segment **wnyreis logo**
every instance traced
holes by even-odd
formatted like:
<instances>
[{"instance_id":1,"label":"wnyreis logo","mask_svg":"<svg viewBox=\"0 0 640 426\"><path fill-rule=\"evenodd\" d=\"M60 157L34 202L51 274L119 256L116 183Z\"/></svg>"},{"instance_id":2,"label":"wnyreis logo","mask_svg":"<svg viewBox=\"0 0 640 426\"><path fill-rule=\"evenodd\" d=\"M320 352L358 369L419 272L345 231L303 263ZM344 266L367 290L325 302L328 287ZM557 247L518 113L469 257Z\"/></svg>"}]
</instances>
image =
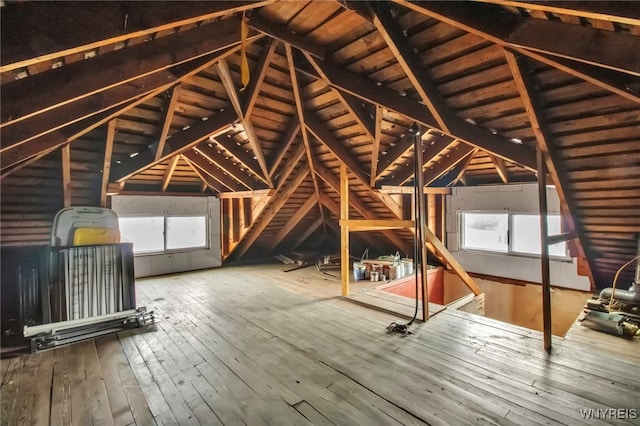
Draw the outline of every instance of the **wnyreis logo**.
<instances>
[{"instance_id":1,"label":"wnyreis logo","mask_svg":"<svg viewBox=\"0 0 640 426\"><path fill-rule=\"evenodd\" d=\"M587 420L592 420L629 419L638 419L638 410L634 408L607 408L605 409L580 409L581 418Z\"/></svg>"}]
</instances>

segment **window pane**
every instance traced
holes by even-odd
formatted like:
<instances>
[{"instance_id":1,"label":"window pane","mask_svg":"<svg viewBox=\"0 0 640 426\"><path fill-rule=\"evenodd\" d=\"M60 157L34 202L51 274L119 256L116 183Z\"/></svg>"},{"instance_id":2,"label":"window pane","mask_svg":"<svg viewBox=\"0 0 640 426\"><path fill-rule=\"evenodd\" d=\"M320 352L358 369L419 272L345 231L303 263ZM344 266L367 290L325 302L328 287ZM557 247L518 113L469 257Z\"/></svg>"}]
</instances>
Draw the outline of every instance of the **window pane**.
<instances>
[{"instance_id":1,"label":"window pane","mask_svg":"<svg viewBox=\"0 0 640 426\"><path fill-rule=\"evenodd\" d=\"M158 217L119 217L119 223L122 240L124 242L132 242L134 254L154 252L160 252L164 250L164 218L160 216Z\"/></svg>"},{"instance_id":2,"label":"window pane","mask_svg":"<svg viewBox=\"0 0 640 426\"><path fill-rule=\"evenodd\" d=\"M537 254L541 254L540 235L540 217L537 215L513 215L513 230L512 234L513 244L513 251L522 253ZM559 215L554 216L550 215L547 218L549 235L557 234L561 232L561 220ZM549 253L551 256L566 257L566 243L562 242L549 246Z\"/></svg>"},{"instance_id":3,"label":"window pane","mask_svg":"<svg viewBox=\"0 0 640 426\"><path fill-rule=\"evenodd\" d=\"M188 217L167 217L167 249L200 248L207 247L207 229L205 216L190 216Z\"/></svg>"},{"instance_id":4,"label":"window pane","mask_svg":"<svg viewBox=\"0 0 640 426\"><path fill-rule=\"evenodd\" d=\"M490 213L463 213L463 247L467 249L474 249L504 252L508 252L508 214Z\"/></svg>"}]
</instances>

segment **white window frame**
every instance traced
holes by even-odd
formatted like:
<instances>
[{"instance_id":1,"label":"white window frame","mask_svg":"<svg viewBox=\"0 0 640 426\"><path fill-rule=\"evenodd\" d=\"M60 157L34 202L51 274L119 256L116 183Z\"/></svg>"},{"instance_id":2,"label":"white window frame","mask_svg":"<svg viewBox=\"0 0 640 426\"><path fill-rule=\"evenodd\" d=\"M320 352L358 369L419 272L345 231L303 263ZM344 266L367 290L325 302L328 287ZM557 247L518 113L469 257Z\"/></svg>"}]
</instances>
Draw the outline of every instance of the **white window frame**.
<instances>
[{"instance_id":1,"label":"white window frame","mask_svg":"<svg viewBox=\"0 0 640 426\"><path fill-rule=\"evenodd\" d=\"M198 251L207 250L211 247L209 215L207 214L186 214L182 215L170 214L144 214L142 215L120 215L120 218L142 218L151 217L155 218L159 217L163 217L163 250L155 251L147 251L140 253L135 253L135 246L134 249L134 256L148 256L153 255L177 253ZM167 218L173 218L175 217L197 217L204 218L205 222L205 245L201 246L172 249L167 249Z\"/></svg>"}]
</instances>

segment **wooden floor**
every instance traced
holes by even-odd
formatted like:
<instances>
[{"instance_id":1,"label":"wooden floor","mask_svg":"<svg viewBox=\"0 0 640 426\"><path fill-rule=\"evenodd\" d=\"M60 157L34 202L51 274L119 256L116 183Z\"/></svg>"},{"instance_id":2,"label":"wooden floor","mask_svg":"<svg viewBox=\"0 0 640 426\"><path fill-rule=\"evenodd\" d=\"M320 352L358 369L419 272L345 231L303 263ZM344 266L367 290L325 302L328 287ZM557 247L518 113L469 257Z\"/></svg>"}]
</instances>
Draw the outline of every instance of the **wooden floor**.
<instances>
[{"instance_id":1,"label":"wooden floor","mask_svg":"<svg viewBox=\"0 0 640 426\"><path fill-rule=\"evenodd\" d=\"M584 421L580 410L605 408L640 409L640 342L631 342L587 330L574 330L565 338L555 338L552 356L542 350L541 333L448 309L426 323L412 326L414 334L407 337L386 333L386 325L398 318L339 298L339 283L308 269L283 274L281 265L226 268L138 281L138 303L158 312L162 319L154 333L123 333L49 352L2 361L2 424L147 425L159 424L210 425L319 425L430 424L436 425L491 424L523 425L538 424L640 424L640 419Z\"/></svg>"}]
</instances>

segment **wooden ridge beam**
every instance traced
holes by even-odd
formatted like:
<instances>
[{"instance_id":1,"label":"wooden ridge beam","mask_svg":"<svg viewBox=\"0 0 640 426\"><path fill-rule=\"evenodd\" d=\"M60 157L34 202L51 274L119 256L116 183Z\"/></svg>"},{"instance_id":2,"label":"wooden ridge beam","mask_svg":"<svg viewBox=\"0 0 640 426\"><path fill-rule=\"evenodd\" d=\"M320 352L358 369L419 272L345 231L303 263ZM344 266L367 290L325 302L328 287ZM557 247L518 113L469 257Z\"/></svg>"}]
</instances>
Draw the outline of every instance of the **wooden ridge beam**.
<instances>
[{"instance_id":1,"label":"wooden ridge beam","mask_svg":"<svg viewBox=\"0 0 640 426\"><path fill-rule=\"evenodd\" d=\"M202 121L187 129L173 135L166 143L166 154L159 159L155 160L155 150L147 148L134 157L126 159L120 164L112 165L110 181L123 181L130 177L172 157L177 154L181 154L189 150L208 137L219 133L227 129L237 117L232 109L226 109L211 117L207 121Z\"/></svg>"},{"instance_id":2,"label":"wooden ridge beam","mask_svg":"<svg viewBox=\"0 0 640 426\"><path fill-rule=\"evenodd\" d=\"M259 93L277 46L277 42L273 39L269 39L267 46L263 48L263 50L256 64L247 88L244 90L244 94L242 103L243 119L248 120L252 112Z\"/></svg>"},{"instance_id":3,"label":"wooden ridge beam","mask_svg":"<svg viewBox=\"0 0 640 426\"><path fill-rule=\"evenodd\" d=\"M108 122L103 159L100 202L100 207L107 207L107 192L109 181L111 162L116 130L116 121L115 119Z\"/></svg>"},{"instance_id":4,"label":"wooden ridge beam","mask_svg":"<svg viewBox=\"0 0 640 426\"><path fill-rule=\"evenodd\" d=\"M595 2L573 1L565 0L560 2L556 1L498 0L474 0L485 3L492 3L504 6L517 7L532 10L572 16L620 23L635 26L640 26L640 4L633 2Z\"/></svg>"},{"instance_id":5,"label":"wooden ridge beam","mask_svg":"<svg viewBox=\"0 0 640 426\"><path fill-rule=\"evenodd\" d=\"M248 18L248 25L252 28L262 33L280 41L287 45L295 46L297 48L308 52L317 58L324 59L325 55L325 51L321 46L306 38L296 34L289 29L282 25L274 22L271 22L258 14L251 14Z\"/></svg>"},{"instance_id":6,"label":"wooden ridge beam","mask_svg":"<svg viewBox=\"0 0 640 426\"><path fill-rule=\"evenodd\" d=\"M595 270L593 260L585 254L584 247L588 247L588 239L579 221L575 219L580 213L569 189L569 183L564 175L558 153L553 141L553 136L544 117L543 111L535 97L535 87L529 73L525 57L518 57L513 53L505 50L505 56L520 95L525 105L525 109L535 135L538 148L545 156L545 165L550 173L561 203L565 205L569 214L563 216L570 229L575 230L579 237L579 244L577 244L579 256L587 260L588 276L592 285L596 285L593 272Z\"/></svg>"},{"instance_id":7,"label":"wooden ridge beam","mask_svg":"<svg viewBox=\"0 0 640 426\"><path fill-rule=\"evenodd\" d=\"M303 142L307 156L307 161L309 165L315 193L318 199L320 196L320 191L315 170L312 149L306 127L306 120L309 118L305 116L302 94L294 62L291 45L285 43L285 50L294 97L298 119L301 129ZM320 214L324 221L324 213L321 206L319 205Z\"/></svg>"},{"instance_id":8,"label":"wooden ridge beam","mask_svg":"<svg viewBox=\"0 0 640 426\"><path fill-rule=\"evenodd\" d=\"M455 134L450 134L438 128L436 121L432 114L416 100L409 98L352 73L341 69L336 66L312 57L305 52L303 52L313 69L303 66L299 69L307 75L323 80L333 86L373 103L394 111L429 128L448 135L480 149L491 153L508 161L519 165L531 171L535 171L535 152L523 145L513 143L508 138L494 134L489 130L471 124L457 117L450 118L450 127L455 129Z\"/></svg>"},{"instance_id":9,"label":"wooden ridge beam","mask_svg":"<svg viewBox=\"0 0 640 426\"><path fill-rule=\"evenodd\" d=\"M382 134L382 123L384 112L384 108L378 105L375 106L374 129L374 134L372 146L371 162L370 179L370 186L375 188L375 182L378 175L378 165L380 154L380 149Z\"/></svg>"},{"instance_id":10,"label":"wooden ridge beam","mask_svg":"<svg viewBox=\"0 0 640 426\"><path fill-rule=\"evenodd\" d=\"M601 74L596 74L578 67L573 68L557 56L551 57L523 47L509 43L496 33L495 16L486 13L486 9L482 12L483 5L474 5L470 3L466 3L464 8L457 8L443 2L418 3L406 0L391 0L396 3L415 11L489 40L503 47L510 48L523 55L568 73L633 101L639 102L638 93L628 89L627 85L615 78L600 79ZM568 40L563 40L562 44L557 42L558 38L550 37L543 29L536 26L536 39L545 38L551 45L573 46ZM581 39L577 32L570 39L583 49L594 50L588 47L593 45L585 39ZM618 46L616 55L625 56L627 51L622 46ZM512 23L506 27L513 26L513 19L520 19L516 17L511 17L507 14L499 14ZM584 28L579 26L566 24L570 27L566 30L571 32L573 28ZM612 31L596 30L605 33L617 34ZM543 23L548 21L534 19L534 21ZM603 51L599 55L607 55L607 52ZM489 15L492 22L488 22ZM483 16L477 16L479 12Z\"/></svg>"},{"instance_id":11,"label":"wooden ridge beam","mask_svg":"<svg viewBox=\"0 0 640 426\"><path fill-rule=\"evenodd\" d=\"M266 181L269 187L273 187L273 183L268 175L268 169L262 148L254 129L251 121L245 118L240 99L237 92L231 72L225 60L221 59L217 64L219 75L230 101L247 136L250 146L256 158L261 170L261 175Z\"/></svg>"},{"instance_id":12,"label":"wooden ridge beam","mask_svg":"<svg viewBox=\"0 0 640 426\"><path fill-rule=\"evenodd\" d=\"M7 5L2 9L3 18L0 47L2 51L0 72L4 72L73 54L82 53L140 37L174 29L191 24L257 8L273 3L273 0L265 1L228 1L193 3L187 8L182 3L148 2L133 5L126 2L101 2L92 4L90 8L79 8L74 3L28 3ZM38 37L46 37L47 43L26 43L24 42Z\"/></svg>"},{"instance_id":13,"label":"wooden ridge beam","mask_svg":"<svg viewBox=\"0 0 640 426\"><path fill-rule=\"evenodd\" d=\"M34 116L46 111L160 71L176 65L230 48L238 46L240 41L238 35L239 19L227 19L217 24L205 25L195 29L100 55L92 59L77 62L3 85L1 99L4 106L1 116L3 125ZM258 39L255 35L250 40Z\"/></svg>"},{"instance_id":14,"label":"wooden ridge beam","mask_svg":"<svg viewBox=\"0 0 640 426\"><path fill-rule=\"evenodd\" d=\"M430 161L452 144L454 140L450 139L449 136L436 136L436 139L423 144L424 149L423 158L424 163L423 167ZM407 182L414 174L414 167L412 166L405 167L398 170L392 175L387 178L383 181L383 185L401 185ZM411 141L411 136L407 136L405 143L410 147L414 144Z\"/></svg>"},{"instance_id":15,"label":"wooden ridge beam","mask_svg":"<svg viewBox=\"0 0 640 426\"><path fill-rule=\"evenodd\" d=\"M165 146L166 139L169 135L169 131L171 127L171 124L178 100L180 92L180 85L175 85L170 91L166 100L162 113L161 121L162 125L158 138L155 159L156 161L162 156Z\"/></svg>"},{"instance_id":16,"label":"wooden ridge beam","mask_svg":"<svg viewBox=\"0 0 640 426\"><path fill-rule=\"evenodd\" d=\"M314 194L308 198L300 208L295 212L278 232L273 240L269 244L267 248L267 252L271 253L293 230L303 218L305 218L309 212L319 201L318 197Z\"/></svg>"},{"instance_id":17,"label":"wooden ridge beam","mask_svg":"<svg viewBox=\"0 0 640 426\"><path fill-rule=\"evenodd\" d=\"M232 176L225 175L223 170L215 170L216 164L210 161L203 156L198 154L194 151L189 151L181 154L191 164L199 169L205 174L209 176L221 184L229 190L234 191L239 190L243 190L245 186L243 186L235 180L230 177Z\"/></svg>"},{"instance_id":18,"label":"wooden ridge beam","mask_svg":"<svg viewBox=\"0 0 640 426\"><path fill-rule=\"evenodd\" d=\"M453 113L449 110L443 97L439 94L436 86L431 80L422 66L417 56L409 44L408 39L394 21L388 4L372 3L373 14L372 18L374 25L418 94L423 103L429 110L435 119L438 128L448 133L455 133L455 130L450 128L451 120Z\"/></svg>"},{"instance_id":19,"label":"wooden ridge beam","mask_svg":"<svg viewBox=\"0 0 640 426\"><path fill-rule=\"evenodd\" d=\"M369 177L362 171L362 167L358 162L339 141L334 138L325 125L318 120L311 112L307 111L305 115L305 125L308 131L312 133L341 163L345 165L358 180L361 183L367 187L369 186Z\"/></svg>"},{"instance_id":20,"label":"wooden ridge beam","mask_svg":"<svg viewBox=\"0 0 640 426\"><path fill-rule=\"evenodd\" d=\"M277 149L272 153L271 166L269 172L269 176L273 177L280 164L283 159L298 135L300 131L300 123L297 117L294 117L290 123Z\"/></svg>"},{"instance_id":21,"label":"wooden ridge beam","mask_svg":"<svg viewBox=\"0 0 640 426\"><path fill-rule=\"evenodd\" d=\"M450 169L463 160L474 151L474 147L464 144L460 144L454 151L450 153L438 163L432 167L425 170L423 174L424 176L424 182L427 187L430 184Z\"/></svg>"},{"instance_id":22,"label":"wooden ridge beam","mask_svg":"<svg viewBox=\"0 0 640 426\"><path fill-rule=\"evenodd\" d=\"M264 230L285 204L290 197L305 179L309 173L309 168L304 163L293 175L289 181L280 189L276 195L271 198L262 213L257 220L253 222L251 226L238 244L234 247L230 253L237 259L241 258Z\"/></svg>"},{"instance_id":23,"label":"wooden ridge beam","mask_svg":"<svg viewBox=\"0 0 640 426\"><path fill-rule=\"evenodd\" d=\"M220 153L214 148L210 147L206 142L198 145L193 148L195 150L207 159L217 165L228 175L249 189L257 189L257 182L244 172L240 171L238 167L233 165L232 160Z\"/></svg>"},{"instance_id":24,"label":"wooden ridge beam","mask_svg":"<svg viewBox=\"0 0 640 426\"><path fill-rule=\"evenodd\" d=\"M182 155L176 155L170 159L164 174L161 188L161 192L165 192L172 178L176 167ZM202 182L206 185L208 183L205 181Z\"/></svg>"}]
</instances>

